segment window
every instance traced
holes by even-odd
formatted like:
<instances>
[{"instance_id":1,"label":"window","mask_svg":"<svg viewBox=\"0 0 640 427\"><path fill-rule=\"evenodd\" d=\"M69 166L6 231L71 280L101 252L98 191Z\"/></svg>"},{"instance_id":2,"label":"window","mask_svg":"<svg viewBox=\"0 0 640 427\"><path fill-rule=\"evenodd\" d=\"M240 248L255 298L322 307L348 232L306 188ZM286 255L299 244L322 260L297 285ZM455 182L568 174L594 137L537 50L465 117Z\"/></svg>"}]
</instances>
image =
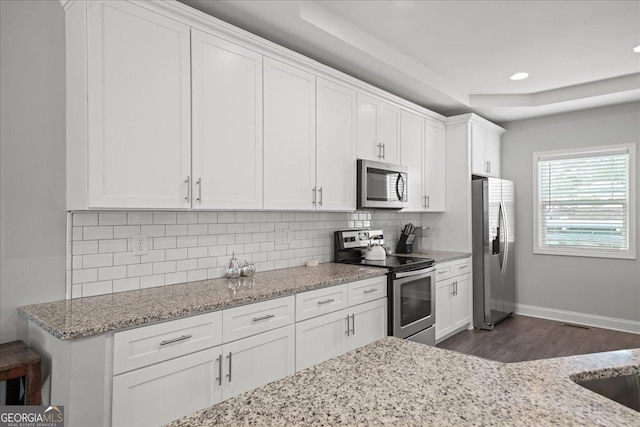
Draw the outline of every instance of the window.
<instances>
[{"instance_id":1,"label":"window","mask_svg":"<svg viewBox=\"0 0 640 427\"><path fill-rule=\"evenodd\" d=\"M580 256L635 259L635 144L621 145L539 153L534 153L534 253Z\"/></svg>"}]
</instances>

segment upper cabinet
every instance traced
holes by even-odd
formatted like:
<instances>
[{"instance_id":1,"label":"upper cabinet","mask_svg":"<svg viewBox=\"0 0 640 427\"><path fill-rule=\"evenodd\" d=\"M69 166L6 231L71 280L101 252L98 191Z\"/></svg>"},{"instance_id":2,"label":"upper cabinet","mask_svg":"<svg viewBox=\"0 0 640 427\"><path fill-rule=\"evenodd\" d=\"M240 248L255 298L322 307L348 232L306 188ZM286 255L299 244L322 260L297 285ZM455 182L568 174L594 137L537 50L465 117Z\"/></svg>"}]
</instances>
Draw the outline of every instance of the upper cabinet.
<instances>
[{"instance_id":1,"label":"upper cabinet","mask_svg":"<svg viewBox=\"0 0 640 427\"><path fill-rule=\"evenodd\" d=\"M197 30L192 30L192 124L193 130L192 203L193 209L262 209L262 199L262 55L240 46Z\"/></svg>"},{"instance_id":2,"label":"upper cabinet","mask_svg":"<svg viewBox=\"0 0 640 427\"><path fill-rule=\"evenodd\" d=\"M317 98L316 111L316 186L318 190L317 210L347 211L356 209L356 112L357 97L356 91L325 79L317 78L316 94Z\"/></svg>"},{"instance_id":3,"label":"upper cabinet","mask_svg":"<svg viewBox=\"0 0 640 427\"><path fill-rule=\"evenodd\" d=\"M264 58L264 209L310 210L314 208L319 196L315 183L316 152L315 147L315 96L315 75L289 65L269 58Z\"/></svg>"},{"instance_id":4,"label":"upper cabinet","mask_svg":"<svg viewBox=\"0 0 640 427\"><path fill-rule=\"evenodd\" d=\"M409 168L408 200L403 211L437 212L445 210L445 132L444 125L437 123L418 115L402 110L401 115L401 163Z\"/></svg>"},{"instance_id":5,"label":"upper cabinet","mask_svg":"<svg viewBox=\"0 0 640 427\"><path fill-rule=\"evenodd\" d=\"M400 164L400 108L374 97L359 93L357 99L357 158L371 160L394 164Z\"/></svg>"},{"instance_id":6,"label":"upper cabinet","mask_svg":"<svg viewBox=\"0 0 640 427\"><path fill-rule=\"evenodd\" d=\"M501 134L497 131L485 127L472 121L470 130L471 134L472 174L487 176L500 177L500 144Z\"/></svg>"},{"instance_id":7,"label":"upper cabinet","mask_svg":"<svg viewBox=\"0 0 640 427\"><path fill-rule=\"evenodd\" d=\"M409 208L419 211L444 210L442 134L434 133L429 124L445 118L215 19L191 14L191 8L179 2L144 2L120 0L78 0L65 2L67 94L67 206L69 210L103 209L232 210L307 210L352 211L356 209L356 158L401 165L401 154L411 165ZM417 120L406 119L406 129L401 129L401 108L416 112ZM406 153L401 153L401 136L407 140Z\"/></svg>"},{"instance_id":8,"label":"upper cabinet","mask_svg":"<svg viewBox=\"0 0 640 427\"><path fill-rule=\"evenodd\" d=\"M184 208L189 206L190 146L190 27L128 2L120 1L87 2L86 67L86 78L87 126L88 138L75 142L84 145L74 152L74 145L68 148L70 158L86 166L86 176L71 179L84 179L85 190L75 196L79 198L81 207L104 208ZM76 126L71 116L67 125Z\"/></svg>"}]
</instances>

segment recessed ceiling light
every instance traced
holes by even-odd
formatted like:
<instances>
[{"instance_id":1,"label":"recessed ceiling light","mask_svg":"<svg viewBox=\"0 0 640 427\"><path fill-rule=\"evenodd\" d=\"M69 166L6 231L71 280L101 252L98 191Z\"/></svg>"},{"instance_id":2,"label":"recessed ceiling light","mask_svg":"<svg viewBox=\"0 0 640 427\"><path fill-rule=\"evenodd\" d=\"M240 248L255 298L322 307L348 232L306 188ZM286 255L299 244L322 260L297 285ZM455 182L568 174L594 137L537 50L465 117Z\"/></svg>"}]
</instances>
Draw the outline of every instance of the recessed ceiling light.
<instances>
[{"instance_id":1,"label":"recessed ceiling light","mask_svg":"<svg viewBox=\"0 0 640 427\"><path fill-rule=\"evenodd\" d=\"M509 78L512 80L521 80L526 79L529 75L528 73L524 72L519 72L514 74Z\"/></svg>"},{"instance_id":2,"label":"recessed ceiling light","mask_svg":"<svg viewBox=\"0 0 640 427\"><path fill-rule=\"evenodd\" d=\"M640 45L639 45L633 48L633 50L634 52L639 53L640 53Z\"/></svg>"}]
</instances>

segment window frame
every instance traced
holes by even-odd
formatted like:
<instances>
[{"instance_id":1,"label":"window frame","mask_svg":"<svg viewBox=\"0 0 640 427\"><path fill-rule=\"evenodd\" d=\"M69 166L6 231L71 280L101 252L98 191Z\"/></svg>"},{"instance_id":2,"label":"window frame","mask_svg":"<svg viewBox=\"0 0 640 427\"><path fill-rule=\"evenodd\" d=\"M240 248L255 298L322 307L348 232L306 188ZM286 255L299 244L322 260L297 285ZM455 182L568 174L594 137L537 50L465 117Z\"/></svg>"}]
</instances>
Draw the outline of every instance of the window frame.
<instances>
[{"instance_id":1,"label":"window frame","mask_svg":"<svg viewBox=\"0 0 640 427\"><path fill-rule=\"evenodd\" d=\"M532 172L533 178L533 254L602 258L625 259L636 260L636 254L636 143L576 148L539 152L533 152L533 168ZM606 153L613 150L627 150L629 157L628 184L628 223L627 227L628 233L628 250L617 253L602 250L598 248L554 247L540 245L540 220L539 216L541 200L539 198L539 163L541 158L547 158L556 156L569 158L576 157L585 157L585 153L597 155L598 152Z\"/></svg>"}]
</instances>

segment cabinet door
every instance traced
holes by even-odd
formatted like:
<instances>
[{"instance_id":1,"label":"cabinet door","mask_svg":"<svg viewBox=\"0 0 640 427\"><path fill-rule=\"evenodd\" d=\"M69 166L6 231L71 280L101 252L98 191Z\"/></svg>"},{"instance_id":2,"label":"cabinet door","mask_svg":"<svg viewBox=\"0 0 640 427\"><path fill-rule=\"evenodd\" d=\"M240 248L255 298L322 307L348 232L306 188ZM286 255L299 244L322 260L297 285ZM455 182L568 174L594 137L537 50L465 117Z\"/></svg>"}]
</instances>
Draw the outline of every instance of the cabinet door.
<instances>
[{"instance_id":1,"label":"cabinet door","mask_svg":"<svg viewBox=\"0 0 640 427\"><path fill-rule=\"evenodd\" d=\"M318 187L318 209L338 211L351 211L356 210L356 91L323 79L317 78L317 126L316 149L316 183Z\"/></svg>"},{"instance_id":2,"label":"cabinet door","mask_svg":"<svg viewBox=\"0 0 640 427\"><path fill-rule=\"evenodd\" d=\"M453 289L451 284L453 280L447 280L436 284L436 321L435 325L436 329L436 339L439 339L449 333L453 330L451 322L450 302Z\"/></svg>"},{"instance_id":3,"label":"cabinet door","mask_svg":"<svg viewBox=\"0 0 640 427\"><path fill-rule=\"evenodd\" d=\"M128 2L120 1L87 2L88 102L88 205L93 208L189 208L187 178L190 174L190 56L189 27L178 22Z\"/></svg>"},{"instance_id":4,"label":"cabinet door","mask_svg":"<svg viewBox=\"0 0 640 427\"><path fill-rule=\"evenodd\" d=\"M424 211L426 206L425 197L425 193L423 187L423 170L424 166L423 159L426 159L427 153L424 152L424 128L425 120L421 117L403 110L401 114L400 130L401 134L400 140L401 152L401 164L408 167L408 174L409 178L408 189L408 199L404 206L403 211Z\"/></svg>"},{"instance_id":5,"label":"cabinet door","mask_svg":"<svg viewBox=\"0 0 640 427\"><path fill-rule=\"evenodd\" d=\"M357 158L378 161L382 161L382 152L381 143L378 139L377 130L377 124L379 108L378 100L374 99L362 94L357 94Z\"/></svg>"},{"instance_id":6,"label":"cabinet door","mask_svg":"<svg viewBox=\"0 0 640 427\"><path fill-rule=\"evenodd\" d=\"M387 298L383 298L378 300L352 307L347 310L347 314L352 315L347 351L363 346L386 336L388 323L387 314Z\"/></svg>"},{"instance_id":7,"label":"cabinet door","mask_svg":"<svg viewBox=\"0 0 640 427\"><path fill-rule=\"evenodd\" d=\"M314 208L315 166L315 75L266 57L264 57L264 209L275 209L310 210Z\"/></svg>"},{"instance_id":8,"label":"cabinet door","mask_svg":"<svg viewBox=\"0 0 640 427\"><path fill-rule=\"evenodd\" d=\"M424 193L426 197L425 201L427 211L436 212L440 212L445 211L446 194L445 153L445 131L444 127L433 124L427 121L425 129L424 162Z\"/></svg>"},{"instance_id":9,"label":"cabinet door","mask_svg":"<svg viewBox=\"0 0 640 427\"><path fill-rule=\"evenodd\" d=\"M193 128L193 196L192 205L194 209L262 209L262 55L219 38L197 30L192 30Z\"/></svg>"},{"instance_id":10,"label":"cabinet door","mask_svg":"<svg viewBox=\"0 0 640 427\"><path fill-rule=\"evenodd\" d=\"M455 294L451 296L451 321L452 329L454 330L465 325L470 322L471 318L470 309L470 295L471 275L462 275L464 276L459 276L454 279L453 278Z\"/></svg>"},{"instance_id":11,"label":"cabinet door","mask_svg":"<svg viewBox=\"0 0 640 427\"><path fill-rule=\"evenodd\" d=\"M295 372L295 347L294 343L295 331L294 324L285 327L260 334L224 345L222 354L224 363L223 392L223 398L226 399L284 377Z\"/></svg>"},{"instance_id":12,"label":"cabinet door","mask_svg":"<svg viewBox=\"0 0 640 427\"><path fill-rule=\"evenodd\" d=\"M474 123L470 123L471 131L471 158L472 166L471 168L472 174L487 175L487 170L485 160L485 129Z\"/></svg>"},{"instance_id":13,"label":"cabinet door","mask_svg":"<svg viewBox=\"0 0 640 427\"><path fill-rule=\"evenodd\" d=\"M485 161L489 163L487 163L487 174L494 177L500 177L501 172L500 167L500 135L492 131L486 131L485 136Z\"/></svg>"},{"instance_id":14,"label":"cabinet door","mask_svg":"<svg viewBox=\"0 0 640 427\"><path fill-rule=\"evenodd\" d=\"M346 351L347 330L349 323L346 309L336 312L324 315L305 321L296 324L296 372L339 355Z\"/></svg>"},{"instance_id":15,"label":"cabinet door","mask_svg":"<svg viewBox=\"0 0 640 427\"><path fill-rule=\"evenodd\" d=\"M222 389L219 378L221 358L220 347L198 352L117 376L113 378L112 426L129 426L136 427L161 425L210 406L222 400Z\"/></svg>"},{"instance_id":16,"label":"cabinet door","mask_svg":"<svg viewBox=\"0 0 640 427\"><path fill-rule=\"evenodd\" d=\"M395 164L400 164L400 108L381 101L378 116L378 137L383 146L382 155L382 161L386 163Z\"/></svg>"}]
</instances>

